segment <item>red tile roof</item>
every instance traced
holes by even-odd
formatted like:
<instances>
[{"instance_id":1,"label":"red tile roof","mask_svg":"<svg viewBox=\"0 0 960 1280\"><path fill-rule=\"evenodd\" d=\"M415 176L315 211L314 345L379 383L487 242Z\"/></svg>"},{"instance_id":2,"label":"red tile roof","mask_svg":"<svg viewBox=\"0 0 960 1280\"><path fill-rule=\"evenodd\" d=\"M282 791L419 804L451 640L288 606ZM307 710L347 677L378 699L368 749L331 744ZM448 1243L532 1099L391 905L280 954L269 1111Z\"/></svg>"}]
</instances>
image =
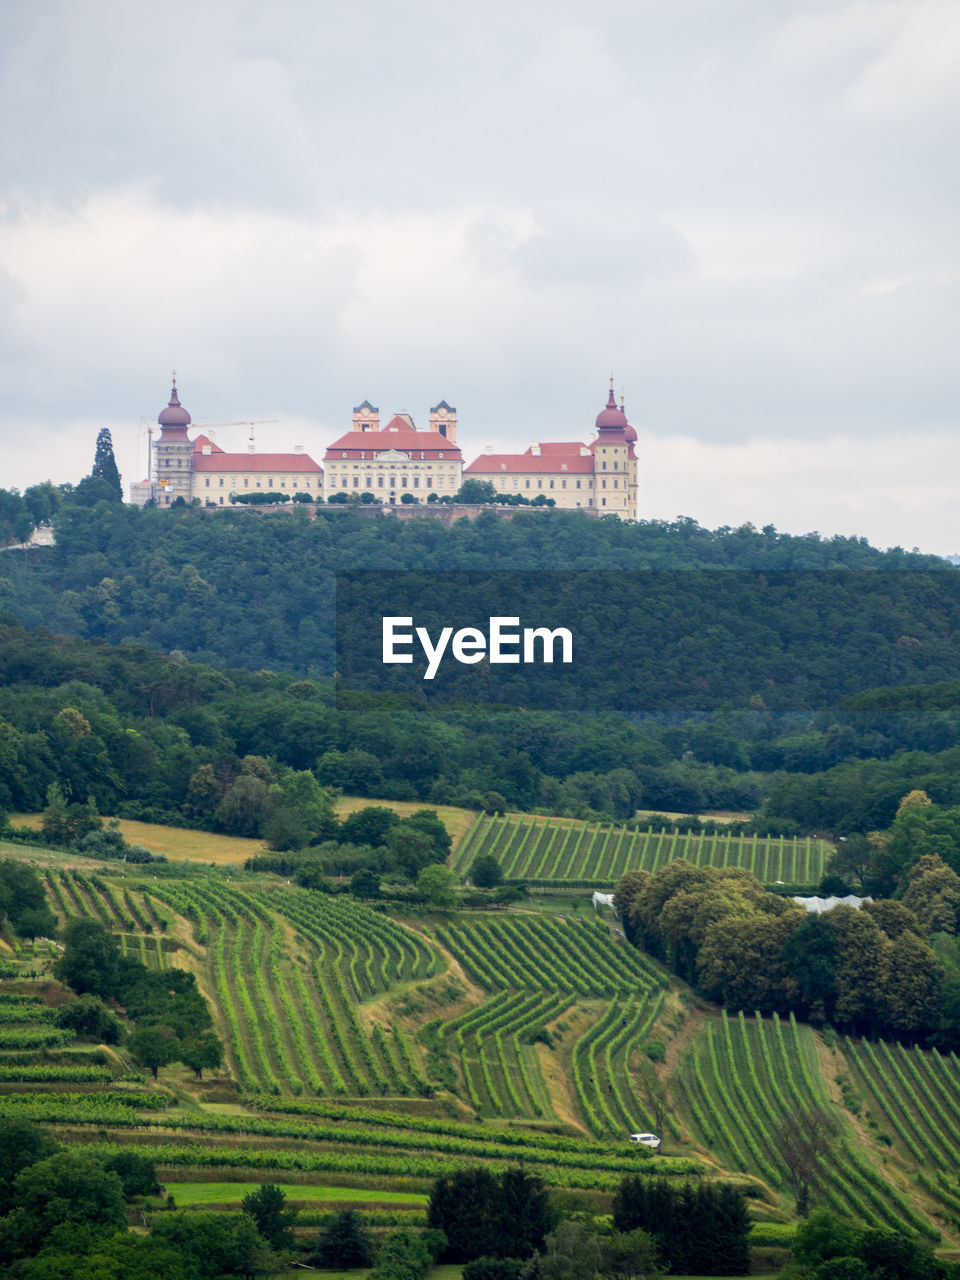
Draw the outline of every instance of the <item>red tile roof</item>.
<instances>
[{"instance_id":1,"label":"red tile roof","mask_svg":"<svg viewBox=\"0 0 960 1280\"><path fill-rule=\"evenodd\" d=\"M443 460L457 461L462 458L459 447L437 432L415 430L401 419L394 417L384 430L376 431L350 431L329 446L325 454L325 461L337 461L345 451L349 460L358 460L363 453L372 460L375 455L384 451L394 449L410 454L416 459L436 460L439 454L443 453Z\"/></svg>"},{"instance_id":2,"label":"red tile roof","mask_svg":"<svg viewBox=\"0 0 960 1280\"><path fill-rule=\"evenodd\" d=\"M203 447L208 446L212 453L221 454L224 452L213 440L205 435L201 434L196 437L193 443L194 454L202 454Z\"/></svg>"},{"instance_id":3,"label":"red tile roof","mask_svg":"<svg viewBox=\"0 0 960 1280\"><path fill-rule=\"evenodd\" d=\"M528 449L524 454L503 454L483 455L464 468L464 474L473 475L526 474L588 474L594 471L594 460L592 455L580 455L580 444L564 445L555 444L541 447L541 454L535 455Z\"/></svg>"},{"instance_id":4,"label":"red tile roof","mask_svg":"<svg viewBox=\"0 0 960 1280\"><path fill-rule=\"evenodd\" d=\"M213 455L194 454L193 465L195 471L231 472L238 473L301 473L322 474L322 467L307 454L269 453L226 453L222 451Z\"/></svg>"}]
</instances>

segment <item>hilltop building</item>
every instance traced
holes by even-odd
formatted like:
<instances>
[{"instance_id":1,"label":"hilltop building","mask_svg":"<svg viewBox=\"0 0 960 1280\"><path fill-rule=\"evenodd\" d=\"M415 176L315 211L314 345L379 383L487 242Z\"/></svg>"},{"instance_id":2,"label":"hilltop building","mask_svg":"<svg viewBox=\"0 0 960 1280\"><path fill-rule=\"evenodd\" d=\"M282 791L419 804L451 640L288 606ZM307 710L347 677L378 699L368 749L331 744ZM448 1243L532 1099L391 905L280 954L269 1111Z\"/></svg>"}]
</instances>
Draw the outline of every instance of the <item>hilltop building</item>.
<instances>
[{"instance_id":1,"label":"hilltop building","mask_svg":"<svg viewBox=\"0 0 960 1280\"><path fill-rule=\"evenodd\" d=\"M425 502L431 493L442 496L455 494L460 488L463 471L463 458L456 441L456 409L443 401L429 410L429 430L418 430L409 414L396 414L381 428L379 409L366 400L353 409L353 429L332 443L324 455L326 496L369 492L388 506L402 501L405 492Z\"/></svg>"},{"instance_id":2,"label":"hilltop building","mask_svg":"<svg viewBox=\"0 0 960 1280\"><path fill-rule=\"evenodd\" d=\"M617 407L611 379L608 401L596 420L596 439L589 444L574 442L545 442L532 444L523 454L483 454L465 469L464 476L491 482L498 493L535 498L541 494L554 500L559 509L585 508L627 519L636 519L638 508L637 459L635 449L637 434L627 419L622 406Z\"/></svg>"},{"instance_id":3,"label":"hilltop building","mask_svg":"<svg viewBox=\"0 0 960 1280\"><path fill-rule=\"evenodd\" d=\"M131 485L131 501L142 506L153 497L158 506L168 507L181 497L187 504L196 499L203 505L228 506L231 494L278 491L293 494L304 492L314 499L323 495L323 469L297 445L292 453L257 453L252 440L244 453L228 453L203 433L191 440L186 432L192 421L190 413L180 404L175 378L169 403L157 418L162 433L153 447L153 461L148 479Z\"/></svg>"}]
</instances>

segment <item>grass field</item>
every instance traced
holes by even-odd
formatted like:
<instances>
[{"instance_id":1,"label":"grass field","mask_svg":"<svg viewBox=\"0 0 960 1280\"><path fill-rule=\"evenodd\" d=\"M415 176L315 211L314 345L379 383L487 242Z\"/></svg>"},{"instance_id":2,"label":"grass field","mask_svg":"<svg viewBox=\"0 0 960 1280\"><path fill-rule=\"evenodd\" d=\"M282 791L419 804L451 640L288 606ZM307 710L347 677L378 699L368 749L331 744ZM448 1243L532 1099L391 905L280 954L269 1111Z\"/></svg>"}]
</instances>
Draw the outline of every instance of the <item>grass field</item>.
<instances>
[{"instance_id":1,"label":"grass field","mask_svg":"<svg viewBox=\"0 0 960 1280\"><path fill-rule=\"evenodd\" d=\"M141 845L154 853L160 853L172 861L193 861L224 866L235 865L241 868L245 860L266 849L263 840L230 836L156 824L120 819L119 824L125 838L131 843ZM40 830L41 814L14 814L10 820L13 825Z\"/></svg>"},{"instance_id":2,"label":"grass field","mask_svg":"<svg viewBox=\"0 0 960 1280\"><path fill-rule=\"evenodd\" d=\"M124 836L130 843L138 844L173 861L191 861L222 866L242 867L245 861L266 849L265 841L121 819L119 823ZM450 806L430 806L423 803L385 800L345 796L336 801L336 812L341 819L361 808L369 806L386 807L405 817L422 808L434 808L452 837L454 853L477 817L475 812ZM9 820L13 825L39 830L41 825L41 814L13 814Z\"/></svg>"},{"instance_id":3,"label":"grass field","mask_svg":"<svg viewBox=\"0 0 960 1280\"><path fill-rule=\"evenodd\" d=\"M358 1205L370 1204L421 1207L427 1204L428 1197L424 1194L387 1191L374 1188L360 1188L319 1186L297 1183L278 1183L280 1189L291 1203L308 1202L347 1202ZM167 1184L179 1206L239 1203L248 1194L258 1188L259 1182L177 1182Z\"/></svg>"}]
</instances>

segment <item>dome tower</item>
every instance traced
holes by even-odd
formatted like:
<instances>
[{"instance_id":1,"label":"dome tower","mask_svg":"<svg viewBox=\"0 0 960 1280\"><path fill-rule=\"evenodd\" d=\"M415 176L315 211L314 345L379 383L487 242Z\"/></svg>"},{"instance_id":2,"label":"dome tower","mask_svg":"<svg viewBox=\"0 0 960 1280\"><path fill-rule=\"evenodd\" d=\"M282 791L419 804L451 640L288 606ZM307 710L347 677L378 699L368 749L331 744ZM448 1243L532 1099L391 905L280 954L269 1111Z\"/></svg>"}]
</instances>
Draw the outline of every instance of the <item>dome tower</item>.
<instances>
[{"instance_id":1,"label":"dome tower","mask_svg":"<svg viewBox=\"0 0 960 1280\"><path fill-rule=\"evenodd\" d=\"M161 428L161 435L155 447L156 457L156 500L158 506L168 507L180 496L189 504L192 498L193 478L193 446L187 435L187 427L192 423L191 414L180 404L175 374L169 402L156 419Z\"/></svg>"},{"instance_id":2,"label":"dome tower","mask_svg":"<svg viewBox=\"0 0 960 1280\"><path fill-rule=\"evenodd\" d=\"M596 419L597 437L589 447L594 456L595 490L595 504L601 511L627 519L637 519L637 463L634 445L638 435L628 421L622 403L617 405L611 376L607 403Z\"/></svg>"}]
</instances>

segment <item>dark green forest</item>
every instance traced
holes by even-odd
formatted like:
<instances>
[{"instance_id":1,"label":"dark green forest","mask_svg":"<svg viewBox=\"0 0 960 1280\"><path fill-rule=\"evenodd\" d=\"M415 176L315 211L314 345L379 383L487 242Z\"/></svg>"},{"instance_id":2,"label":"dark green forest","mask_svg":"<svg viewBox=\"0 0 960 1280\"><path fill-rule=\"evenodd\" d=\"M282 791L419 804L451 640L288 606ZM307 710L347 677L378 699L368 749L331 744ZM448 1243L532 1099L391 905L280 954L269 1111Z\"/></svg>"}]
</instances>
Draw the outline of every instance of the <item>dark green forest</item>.
<instances>
[{"instance_id":1,"label":"dark green forest","mask_svg":"<svg viewBox=\"0 0 960 1280\"><path fill-rule=\"evenodd\" d=\"M755 811L772 830L845 833L888 827L905 792L922 788L938 806L960 805L959 575L936 558L871 548L863 539L795 537L753 528L705 530L691 520L630 524L563 513L535 519L457 521L449 530L438 521L360 517L348 511L321 514L142 510L100 500L90 506L68 501L55 515L56 547L0 556L0 606L7 620L0 647L0 808L41 810L53 781L74 804L92 797L100 811L217 827L216 810L251 756L268 760L274 772L311 770L320 784L360 795L482 807L493 792L511 808L627 819L639 808L696 813L713 807ZM513 696L509 706L483 707L473 698L428 703L422 691L389 693L351 689L331 679L334 573L359 569L462 570L495 569L594 570L642 573L646 594L631 612L644 646L604 634L601 617L587 619L600 653L596 679L638 691L644 705L606 710L600 693L565 711L538 710Z\"/></svg>"}]
</instances>

